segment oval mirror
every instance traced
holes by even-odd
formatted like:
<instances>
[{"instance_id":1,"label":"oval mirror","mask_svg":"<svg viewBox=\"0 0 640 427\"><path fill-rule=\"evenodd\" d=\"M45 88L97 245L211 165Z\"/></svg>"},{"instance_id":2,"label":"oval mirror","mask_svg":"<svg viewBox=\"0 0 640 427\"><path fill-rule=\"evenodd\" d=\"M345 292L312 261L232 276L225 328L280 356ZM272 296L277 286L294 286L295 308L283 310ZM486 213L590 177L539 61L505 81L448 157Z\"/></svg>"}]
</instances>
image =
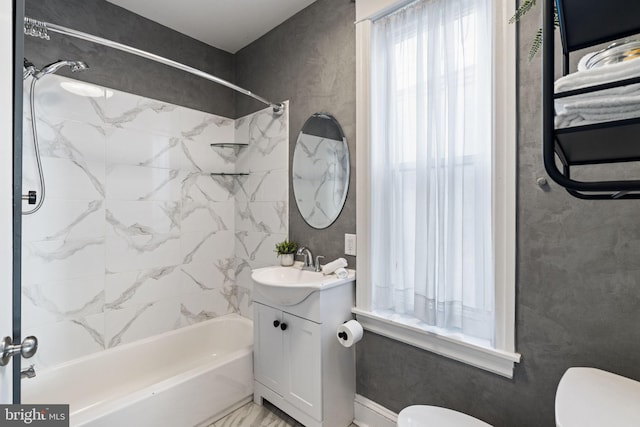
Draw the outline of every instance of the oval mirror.
<instances>
[{"instance_id":1,"label":"oval mirror","mask_svg":"<svg viewBox=\"0 0 640 427\"><path fill-rule=\"evenodd\" d=\"M334 222L342 210L348 191L350 169L349 162L349 155L346 138L337 120L329 114L321 113L314 113L305 123L298 137L294 150L292 172L293 190L298 209L305 221L312 227L318 229L326 228Z\"/></svg>"}]
</instances>

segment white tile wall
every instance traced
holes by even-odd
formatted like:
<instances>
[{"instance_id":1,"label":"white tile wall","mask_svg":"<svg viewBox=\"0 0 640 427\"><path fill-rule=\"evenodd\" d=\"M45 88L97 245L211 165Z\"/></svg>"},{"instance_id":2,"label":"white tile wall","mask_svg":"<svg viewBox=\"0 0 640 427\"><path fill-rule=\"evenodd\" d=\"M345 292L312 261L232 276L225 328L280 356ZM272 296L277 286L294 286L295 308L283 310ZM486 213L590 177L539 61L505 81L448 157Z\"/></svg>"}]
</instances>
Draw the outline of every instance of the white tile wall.
<instances>
[{"instance_id":1,"label":"white tile wall","mask_svg":"<svg viewBox=\"0 0 640 427\"><path fill-rule=\"evenodd\" d=\"M249 269L277 263L273 245L288 235L288 114L274 118L269 109L235 120L103 88L99 98L87 98L66 92L60 85L67 78L48 76L36 84L36 115L48 196L41 211L23 219L23 324L26 334L37 334L41 343L35 362L39 369L234 311L250 317L252 288ZM27 86L25 93L24 188L39 190L31 135ZM211 142L250 142L247 148L211 148ZM210 172L251 172L247 177L211 177Z\"/></svg>"},{"instance_id":2,"label":"white tile wall","mask_svg":"<svg viewBox=\"0 0 640 427\"><path fill-rule=\"evenodd\" d=\"M22 255L23 259L22 280L23 285L29 285L38 283L43 284L52 281L60 281L104 274L105 268L105 247L104 238L76 239L41 241L31 241L26 232L23 236Z\"/></svg>"},{"instance_id":3,"label":"white tile wall","mask_svg":"<svg viewBox=\"0 0 640 427\"><path fill-rule=\"evenodd\" d=\"M235 140L239 142L248 142L249 146L238 153L237 169L251 174L236 181L235 196L236 215L235 220L236 290L236 304L243 316L252 317L252 298L253 284L251 278L251 269L277 264L279 261L274 251L276 243L288 238L288 142L289 138L287 113L279 117L274 117L269 108L236 120ZM285 112L290 106L285 102Z\"/></svg>"}]
</instances>

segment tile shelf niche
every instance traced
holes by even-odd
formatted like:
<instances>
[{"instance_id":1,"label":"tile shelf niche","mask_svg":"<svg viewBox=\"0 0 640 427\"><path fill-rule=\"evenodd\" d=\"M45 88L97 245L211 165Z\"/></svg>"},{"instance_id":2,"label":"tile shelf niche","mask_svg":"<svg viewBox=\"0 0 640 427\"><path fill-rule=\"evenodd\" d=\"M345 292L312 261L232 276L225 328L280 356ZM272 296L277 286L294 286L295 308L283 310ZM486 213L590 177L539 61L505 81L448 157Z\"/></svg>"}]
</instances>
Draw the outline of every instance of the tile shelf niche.
<instances>
[{"instance_id":1,"label":"tile shelf niche","mask_svg":"<svg viewBox=\"0 0 640 427\"><path fill-rule=\"evenodd\" d=\"M209 145L213 148L244 148L248 146L250 144L246 143L228 143L224 142L226 143L212 143Z\"/></svg>"},{"instance_id":2,"label":"tile shelf niche","mask_svg":"<svg viewBox=\"0 0 640 427\"><path fill-rule=\"evenodd\" d=\"M247 147L250 144L246 143L224 142L220 143L212 143L209 145L213 148L232 148L238 153L239 149ZM212 173L209 175L214 176L246 176L250 173Z\"/></svg>"},{"instance_id":3,"label":"tile shelf niche","mask_svg":"<svg viewBox=\"0 0 640 427\"><path fill-rule=\"evenodd\" d=\"M570 177L573 166L603 165L624 162L640 162L640 145L636 142L640 129L640 117L559 129L554 128L554 100L571 96L618 87L640 82L638 77L602 84L561 93L554 93L554 43L544 43L543 48L543 152L545 168L550 177L577 198L602 200L621 199L640 199L640 179L579 181ZM553 40L554 4L557 5L562 43L562 75L569 74L569 54L575 51L640 33L640 24L636 17L640 14L640 2L629 2L625 0L611 0L607 2L585 2L581 0L544 0L543 39ZM556 163L556 157L561 161L561 171Z\"/></svg>"}]
</instances>

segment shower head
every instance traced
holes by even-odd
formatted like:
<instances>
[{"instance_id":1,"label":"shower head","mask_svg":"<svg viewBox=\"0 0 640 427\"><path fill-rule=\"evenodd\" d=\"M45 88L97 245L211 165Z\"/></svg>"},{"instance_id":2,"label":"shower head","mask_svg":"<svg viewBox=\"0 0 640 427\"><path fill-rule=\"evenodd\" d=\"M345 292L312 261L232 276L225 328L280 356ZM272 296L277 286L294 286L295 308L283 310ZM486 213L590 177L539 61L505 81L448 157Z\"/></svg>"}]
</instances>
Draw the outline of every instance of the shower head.
<instances>
[{"instance_id":1,"label":"shower head","mask_svg":"<svg viewBox=\"0 0 640 427\"><path fill-rule=\"evenodd\" d=\"M40 70L34 73L33 78L38 79L45 75L57 72L60 69L65 66L69 66L72 72L77 72L85 70L89 67L85 62L81 61L59 60L44 67Z\"/></svg>"},{"instance_id":2,"label":"shower head","mask_svg":"<svg viewBox=\"0 0 640 427\"><path fill-rule=\"evenodd\" d=\"M72 72L78 72L83 71L89 68L88 64L83 61L71 61L70 67Z\"/></svg>"}]
</instances>

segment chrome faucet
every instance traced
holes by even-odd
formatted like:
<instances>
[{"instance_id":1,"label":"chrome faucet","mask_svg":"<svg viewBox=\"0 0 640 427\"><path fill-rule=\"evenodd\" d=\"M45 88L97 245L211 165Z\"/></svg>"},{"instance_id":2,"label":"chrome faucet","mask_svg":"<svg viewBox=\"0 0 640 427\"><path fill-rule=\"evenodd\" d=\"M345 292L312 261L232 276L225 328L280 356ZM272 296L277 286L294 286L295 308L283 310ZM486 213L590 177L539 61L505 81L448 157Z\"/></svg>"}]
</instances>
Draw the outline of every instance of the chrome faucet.
<instances>
[{"instance_id":1,"label":"chrome faucet","mask_svg":"<svg viewBox=\"0 0 640 427\"><path fill-rule=\"evenodd\" d=\"M297 256L304 255L304 260L302 270L312 270L316 272L320 272L321 270L320 259L325 257L323 256L316 256L314 264L314 260L312 252L306 247L300 247L296 254Z\"/></svg>"},{"instance_id":2,"label":"chrome faucet","mask_svg":"<svg viewBox=\"0 0 640 427\"><path fill-rule=\"evenodd\" d=\"M297 256L304 255L303 269L307 269L307 270L316 268L315 267L312 252L307 248L303 246L298 249L298 250L296 254Z\"/></svg>"}]
</instances>

